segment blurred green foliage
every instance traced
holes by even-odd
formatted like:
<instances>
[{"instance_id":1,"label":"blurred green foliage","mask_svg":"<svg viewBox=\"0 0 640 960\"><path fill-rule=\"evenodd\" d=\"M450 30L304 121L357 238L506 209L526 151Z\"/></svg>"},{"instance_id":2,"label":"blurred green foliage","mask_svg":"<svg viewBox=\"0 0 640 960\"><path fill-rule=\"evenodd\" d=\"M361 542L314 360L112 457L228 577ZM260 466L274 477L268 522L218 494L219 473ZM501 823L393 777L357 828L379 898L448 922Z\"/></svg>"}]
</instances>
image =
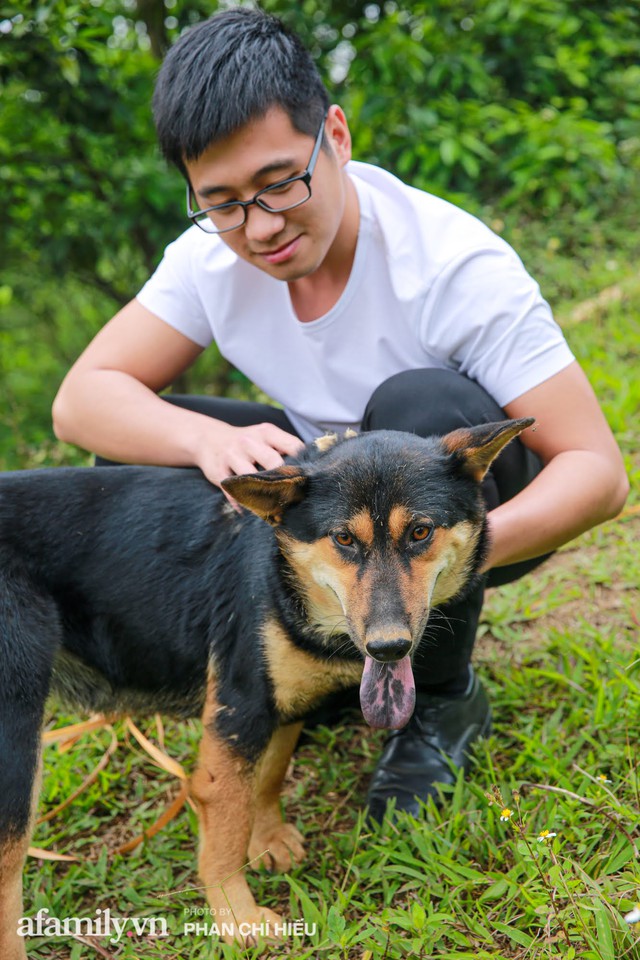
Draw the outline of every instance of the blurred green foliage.
<instances>
[{"instance_id":1,"label":"blurred green foliage","mask_svg":"<svg viewBox=\"0 0 640 960\"><path fill-rule=\"evenodd\" d=\"M407 181L447 197L481 215L550 222L567 253L628 201L640 176L640 6L635 2L548 0L434 0L412 3L373 3L360 0L263 0L261 7L282 17L311 48L334 98L343 105L352 126L355 157L383 165ZM199 0L24 0L3 5L0 15L0 188L3 194L0 215L0 366L5 402L0 413L0 459L6 466L53 456L48 408L64 371L102 323L137 291L157 262L164 246L184 227L182 180L160 160L149 107L154 80L163 52L184 29L228 3ZM211 350L181 388L246 391L247 385Z\"/></svg>"},{"instance_id":2,"label":"blurred green foliage","mask_svg":"<svg viewBox=\"0 0 640 960\"><path fill-rule=\"evenodd\" d=\"M389 169L422 188L448 195L464 195L477 203L497 200L506 206L517 203L522 210L546 216L566 205L590 206L594 216L631 181L630 171L640 169L640 7L635 3L587 2L577 5L569 0L432 0L428 2L380 4L307 0L298 6L275 0L264 0L263 7L284 17L312 47L338 100L344 105L353 128L355 153Z\"/></svg>"}]
</instances>

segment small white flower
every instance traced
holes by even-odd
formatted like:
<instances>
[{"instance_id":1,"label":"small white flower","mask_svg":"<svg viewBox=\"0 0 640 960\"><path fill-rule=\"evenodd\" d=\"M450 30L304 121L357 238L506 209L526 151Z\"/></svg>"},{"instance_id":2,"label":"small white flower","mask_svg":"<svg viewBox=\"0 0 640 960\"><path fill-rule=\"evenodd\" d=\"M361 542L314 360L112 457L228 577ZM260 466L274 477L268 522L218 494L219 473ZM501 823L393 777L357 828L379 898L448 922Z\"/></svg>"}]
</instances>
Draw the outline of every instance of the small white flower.
<instances>
[{"instance_id":1,"label":"small white flower","mask_svg":"<svg viewBox=\"0 0 640 960\"><path fill-rule=\"evenodd\" d=\"M597 781L603 784L612 784L612 780L606 778L605 774L601 774L596 777Z\"/></svg>"},{"instance_id":2,"label":"small white flower","mask_svg":"<svg viewBox=\"0 0 640 960\"><path fill-rule=\"evenodd\" d=\"M640 903L638 903L633 910L628 913L624 916L624 920L630 925L634 925L640 923Z\"/></svg>"},{"instance_id":3,"label":"small white flower","mask_svg":"<svg viewBox=\"0 0 640 960\"><path fill-rule=\"evenodd\" d=\"M546 842L558 834L545 829L540 832L537 838L537 842L541 843Z\"/></svg>"},{"instance_id":4,"label":"small white flower","mask_svg":"<svg viewBox=\"0 0 640 960\"><path fill-rule=\"evenodd\" d=\"M513 815L513 811L505 807L501 812L500 820L506 822L511 819Z\"/></svg>"}]
</instances>

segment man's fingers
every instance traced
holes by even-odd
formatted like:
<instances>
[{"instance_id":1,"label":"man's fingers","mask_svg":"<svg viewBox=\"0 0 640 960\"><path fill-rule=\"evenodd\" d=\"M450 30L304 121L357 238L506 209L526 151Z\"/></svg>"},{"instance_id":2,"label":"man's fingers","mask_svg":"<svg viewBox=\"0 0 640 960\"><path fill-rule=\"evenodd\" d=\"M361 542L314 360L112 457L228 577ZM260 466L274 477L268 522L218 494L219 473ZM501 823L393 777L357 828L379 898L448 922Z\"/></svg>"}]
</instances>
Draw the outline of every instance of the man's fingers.
<instances>
[{"instance_id":1,"label":"man's fingers","mask_svg":"<svg viewBox=\"0 0 640 960\"><path fill-rule=\"evenodd\" d=\"M228 463L228 471L224 476L229 476L234 475L238 476L257 472L260 468L256 461L244 451L240 453L229 455L227 459Z\"/></svg>"},{"instance_id":2,"label":"man's fingers","mask_svg":"<svg viewBox=\"0 0 640 960\"><path fill-rule=\"evenodd\" d=\"M261 424L263 441L284 455L295 455L303 448L304 442L296 436L291 434L272 424Z\"/></svg>"},{"instance_id":3,"label":"man's fingers","mask_svg":"<svg viewBox=\"0 0 640 960\"><path fill-rule=\"evenodd\" d=\"M269 446L265 444L252 443L247 445L244 449L228 456L228 462L233 473L237 475L255 472L259 469L275 469L283 464L283 459L280 453Z\"/></svg>"},{"instance_id":4,"label":"man's fingers","mask_svg":"<svg viewBox=\"0 0 640 960\"><path fill-rule=\"evenodd\" d=\"M223 480L228 476L250 474L263 470L273 470L283 465L283 456L294 455L300 451L304 445L303 441L272 424L264 423L242 428L231 428L234 435L226 436L227 442L217 452L211 451L211 457L201 464L203 471L210 481L220 487ZM240 508L233 498L223 491L228 502L240 513Z\"/></svg>"},{"instance_id":5,"label":"man's fingers","mask_svg":"<svg viewBox=\"0 0 640 960\"><path fill-rule=\"evenodd\" d=\"M268 470L274 469L282 465L284 461L280 452L274 448L265 446L256 456L255 462L265 469Z\"/></svg>"},{"instance_id":6,"label":"man's fingers","mask_svg":"<svg viewBox=\"0 0 640 960\"><path fill-rule=\"evenodd\" d=\"M275 446L282 453L286 455L296 455L301 451L305 444L301 439L290 434L283 432L283 436Z\"/></svg>"}]
</instances>

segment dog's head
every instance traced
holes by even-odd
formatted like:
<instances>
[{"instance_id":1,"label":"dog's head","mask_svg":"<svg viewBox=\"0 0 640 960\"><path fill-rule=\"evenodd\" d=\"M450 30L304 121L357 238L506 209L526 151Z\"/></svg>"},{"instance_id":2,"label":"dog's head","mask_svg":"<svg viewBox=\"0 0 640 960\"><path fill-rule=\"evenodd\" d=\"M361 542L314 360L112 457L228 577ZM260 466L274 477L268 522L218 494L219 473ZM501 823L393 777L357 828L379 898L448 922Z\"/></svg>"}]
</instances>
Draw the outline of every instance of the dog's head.
<instances>
[{"instance_id":1,"label":"dog's head","mask_svg":"<svg viewBox=\"0 0 640 960\"><path fill-rule=\"evenodd\" d=\"M325 438L308 446L300 458L277 469L225 479L222 486L233 498L275 527L278 544L305 605L308 624L323 644L338 649L346 634L365 660L361 692L362 711L371 726L401 727L410 719L416 697L410 660L424 633L432 606L462 595L477 575L487 548L486 513L480 485L491 463L506 444L534 422L529 418L459 429L442 437L423 438L394 431L369 432L347 438Z\"/></svg>"}]
</instances>

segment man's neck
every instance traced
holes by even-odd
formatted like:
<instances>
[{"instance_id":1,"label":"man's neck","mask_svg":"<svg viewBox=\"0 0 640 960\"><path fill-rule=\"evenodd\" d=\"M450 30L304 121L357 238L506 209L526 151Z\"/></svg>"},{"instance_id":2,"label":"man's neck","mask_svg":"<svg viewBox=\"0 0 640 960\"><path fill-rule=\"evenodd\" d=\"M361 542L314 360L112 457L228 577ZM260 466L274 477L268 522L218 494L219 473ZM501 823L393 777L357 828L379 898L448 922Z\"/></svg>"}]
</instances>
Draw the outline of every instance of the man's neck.
<instances>
[{"instance_id":1,"label":"man's neck","mask_svg":"<svg viewBox=\"0 0 640 960\"><path fill-rule=\"evenodd\" d=\"M347 285L355 257L359 226L359 204L356 190L351 180L347 176L345 208L343 219L334 241L321 265L309 275L288 283L292 306L300 322L307 322L315 320L329 312L339 300Z\"/></svg>"}]
</instances>

